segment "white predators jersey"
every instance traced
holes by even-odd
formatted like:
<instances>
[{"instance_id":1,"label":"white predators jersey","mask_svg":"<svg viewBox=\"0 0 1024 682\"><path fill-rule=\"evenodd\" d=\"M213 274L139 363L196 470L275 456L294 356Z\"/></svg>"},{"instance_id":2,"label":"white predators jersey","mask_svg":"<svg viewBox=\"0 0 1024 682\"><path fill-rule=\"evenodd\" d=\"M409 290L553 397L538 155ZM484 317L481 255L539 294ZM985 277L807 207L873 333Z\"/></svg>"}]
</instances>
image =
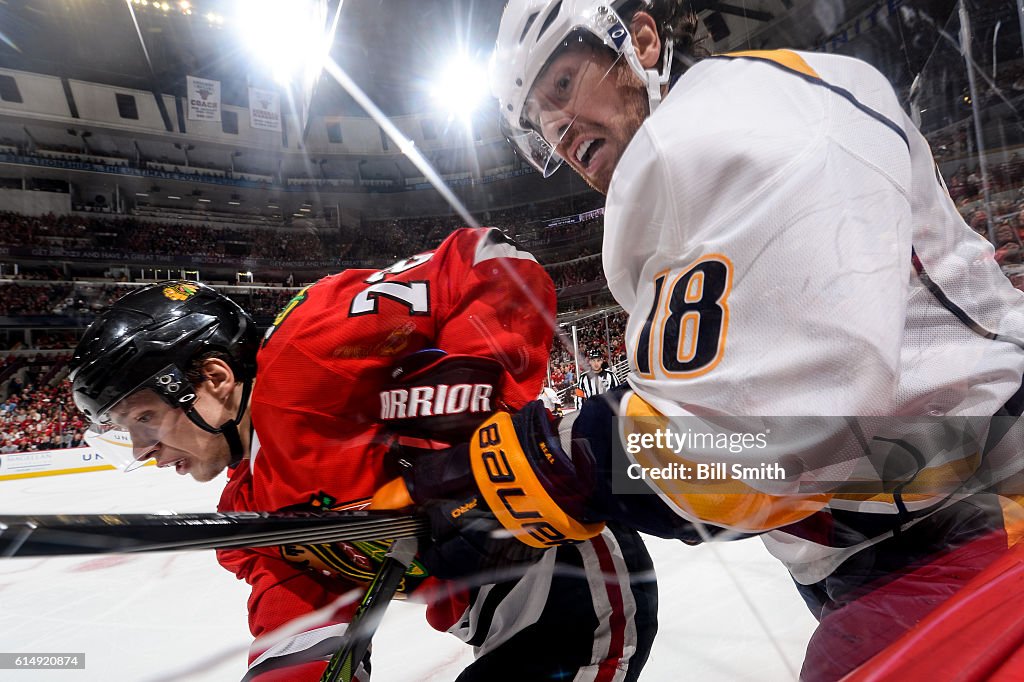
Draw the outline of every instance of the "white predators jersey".
<instances>
[{"instance_id":1,"label":"white predators jersey","mask_svg":"<svg viewBox=\"0 0 1024 682\"><path fill-rule=\"evenodd\" d=\"M622 413L674 416L830 416L992 415L1019 389L1024 368L1024 294L1011 287L993 258L993 247L966 226L942 184L926 141L903 112L887 79L866 63L843 56L781 51L742 53L703 60L686 72L629 144L612 178L605 214L604 267L611 293L629 313L626 341L631 371ZM858 548L812 547L778 531L765 537L766 544L806 584L820 579ZM754 525L695 511L677 497L662 495L678 513L744 530L776 529L807 515L807 510L762 517ZM894 514L893 500L830 500L817 506Z\"/></svg>"}]
</instances>

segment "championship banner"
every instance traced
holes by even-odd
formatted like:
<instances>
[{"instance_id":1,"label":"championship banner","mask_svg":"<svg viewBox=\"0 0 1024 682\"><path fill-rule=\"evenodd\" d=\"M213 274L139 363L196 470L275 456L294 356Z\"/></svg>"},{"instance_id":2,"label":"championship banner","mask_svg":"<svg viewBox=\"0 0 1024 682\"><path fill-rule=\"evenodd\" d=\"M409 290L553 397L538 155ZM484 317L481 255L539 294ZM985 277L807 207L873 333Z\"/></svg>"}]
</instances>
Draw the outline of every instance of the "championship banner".
<instances>
[{"instance_id":1,"label":"championship banner","mask_svg":"<svg viewBox=\"0 0 1024 682\"><path fill-rule=\"evenodd\" d=\"M188 111L188 120L221 121L221 93L219 81L195 77L187 75Z\"/></svg>"},{"instance_id":2,"label":"championship banner","mask_svg":"<svg viewBox=\"0 0 1024 682\"><path fill-rule=\"evenodd\" d=\"M252 129L275 131L281 131L282 127L281 120L280 99L279 92L249 87L249 96L250 125Z\"/></svg>"}]
</instances>

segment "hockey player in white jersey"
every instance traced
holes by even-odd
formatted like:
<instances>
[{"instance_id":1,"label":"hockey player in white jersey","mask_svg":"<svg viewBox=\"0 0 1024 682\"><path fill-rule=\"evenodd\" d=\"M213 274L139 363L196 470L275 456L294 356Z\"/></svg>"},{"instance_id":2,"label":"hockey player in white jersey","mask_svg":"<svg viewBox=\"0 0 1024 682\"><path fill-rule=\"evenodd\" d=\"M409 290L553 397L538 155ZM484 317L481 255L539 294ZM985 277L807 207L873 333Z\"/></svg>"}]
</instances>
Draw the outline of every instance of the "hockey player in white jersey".
<instances>
[{"instance_id":1,"label":"hockey player in white jersey","mask_svg":"<svg viewBox=\"0 0 1024 682\"><path fill-rule=\"evenodd\" d=\"M1021 377L1024 372L1024 295L1011 287L993 259L993 248L965 225L939 178L928 144L901 109L890 83L870 65L852 58L783 50L707 56L694 39L695 19L682 0L510 0L501 21L491 79L508 139L545 176L564 162L607 197L603 262L610 290L629 315L626 342L630 365L628 388L599 396L557 427L538 408L494 416L479 430L465 463L498 519L530 545L586 538L612 518L652 533L697 542L719 533L757 534L790 571L800 592L821 623L809 645L801 677L810 680L836 680L884 648L1006 551L1018 536L1009 520L1020 508L999 484L1020 468ZM646 479L654 495L614 495L612 441L631 435L618 417L707 419L800 416L822 418L761 456L763 465L790 469L784 481L733 481L727 490ZM708 453L649 446L631 454L630 463L650 468L693 465ZM748 451L724 455L722 465L750 464ZM915 431L911 417L942 417ZM418 472L405 475L415 494Z\"/></svg>"}]
</instances>

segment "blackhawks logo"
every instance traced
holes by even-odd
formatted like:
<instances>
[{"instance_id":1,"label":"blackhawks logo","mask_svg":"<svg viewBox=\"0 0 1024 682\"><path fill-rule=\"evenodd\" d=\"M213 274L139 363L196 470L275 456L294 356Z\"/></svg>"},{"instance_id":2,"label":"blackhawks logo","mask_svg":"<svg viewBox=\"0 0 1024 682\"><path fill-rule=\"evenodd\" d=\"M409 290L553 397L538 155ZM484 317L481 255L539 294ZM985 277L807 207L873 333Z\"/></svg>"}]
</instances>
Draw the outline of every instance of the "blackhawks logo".
<instances>
[{"instance_id":1,"label":"blackhawks logo","mask_svg":"<svg viewBox=\"0 0 1024 682\"><path fill-rule=\"evenodd\" d=\"M300 290L286 305L276 316L271 326L267 330L261 343L264 348L275 331L294 310L307 299L307 292L311 285Z\"/></svg>"},{"instance_id":2,"label":"blackhawks logo","mask_svg":"<svg viewBox=\"0 0 1024 682\"><path fill-rule=\"evenodd\" d=\"M182 283L179 283L163 288L163 295L170 300L181 301L186 300L195 294L198 289L194 286Z\"/></svg>"},{"instance_id":3,"label":"blackhawks logo","mask_svg":"<svg viewBox=\"0 0 1024 682\"><path fill-rule=\"evenodd\" d=\"M375 577L390 548L392 540L372 540L312 545L283 545L278 548L283 559L302 568L324 576L338 578L362 584L370 584ZM317 511L362 510L369 506L369 499L356 500L348 503L338 503L337 499L322 491L311 496L310 507ZM427 571L419 561L413 561L400 582L398 589L399 595L408 595L428 577Z\"/></svg>"},{"instance_id":4,"label":"blackhawks logo","mask_svg":"<svg viewBox=\"0 0 1024 682\"><path fill-rule=\"evenodd\" d=\"M311 545L284 545L279 547L280 554L283 559L306 570L328 577L341 579L367 585L373 581L391 545L390 540L374 540ZM406 595L412 592L428 577L428 572L417 559L409 566L398 587L399 594Z\"/></svg>"}]
</instances>

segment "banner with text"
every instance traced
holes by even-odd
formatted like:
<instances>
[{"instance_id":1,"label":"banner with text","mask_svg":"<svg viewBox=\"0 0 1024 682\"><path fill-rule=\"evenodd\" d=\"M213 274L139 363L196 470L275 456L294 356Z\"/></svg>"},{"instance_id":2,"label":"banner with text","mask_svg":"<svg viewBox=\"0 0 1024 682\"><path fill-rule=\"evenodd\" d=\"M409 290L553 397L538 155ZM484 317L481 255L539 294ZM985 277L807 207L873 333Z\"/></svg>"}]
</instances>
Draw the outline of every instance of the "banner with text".
<instances>
[{"instance_id":1,"label":"banner with text","mask_svg":"<svg viewBox=\"0 0 1024 682\"><path fill-rule=\"evenodd\" d=\"M187 76L188 110L188 120L221 121L221 85L219 81L191 76Z\"/></svg>"},{"instance_id":2,"label":"banner with text","mask_svg":"<svg viewBox=\"0 0 1024 682\"><path fill-rule=\"evenodd\" d=\"M275 91L255 88L249 88L249 98L250 124L251 128L259 130L281 131L282 127L279 93Z\"/></svg>"}]
</instances>

